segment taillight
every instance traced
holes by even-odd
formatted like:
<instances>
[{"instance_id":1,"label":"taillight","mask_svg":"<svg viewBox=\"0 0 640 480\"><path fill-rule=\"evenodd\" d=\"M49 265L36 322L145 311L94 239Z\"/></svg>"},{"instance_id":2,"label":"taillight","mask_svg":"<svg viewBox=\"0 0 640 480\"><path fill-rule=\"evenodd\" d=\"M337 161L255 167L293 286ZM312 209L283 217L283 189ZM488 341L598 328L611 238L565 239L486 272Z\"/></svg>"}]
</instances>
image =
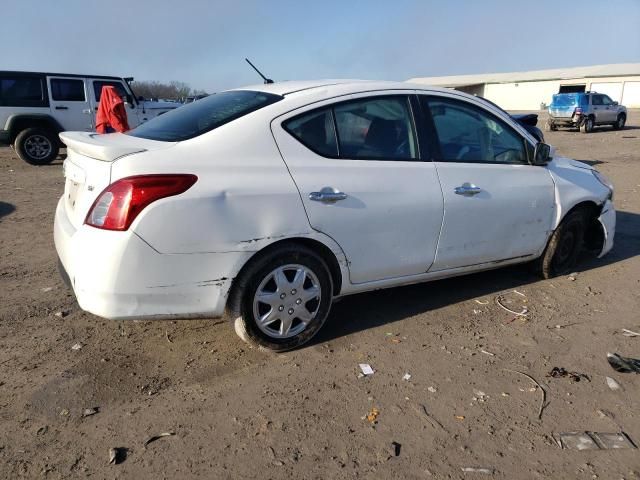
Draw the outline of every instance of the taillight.
<instances>
[{"instance_id":1,"label":"taillight","mask_svg":"<svg viewBox=\"0 0 640 480\"><path fill-rule=\"evenodd\" d=\"M583 111L581 107L576 107L574 113L576 115L582 115Z\"/></svg>"},{"instance_id":2,"label":"taillight","mask_svg":"<svg viewBox=\"0 0 640 480\"><path fill-rule=\"evenodd\" d=\"M180 194L189 189L197 180L197 176L188 174L160 174L158 175L142 175L123 178L108 186L97 198L89 211L84 223L100 229L126 231L140 212L151 203L160 199Z\"/></svg>"}]
</instances>

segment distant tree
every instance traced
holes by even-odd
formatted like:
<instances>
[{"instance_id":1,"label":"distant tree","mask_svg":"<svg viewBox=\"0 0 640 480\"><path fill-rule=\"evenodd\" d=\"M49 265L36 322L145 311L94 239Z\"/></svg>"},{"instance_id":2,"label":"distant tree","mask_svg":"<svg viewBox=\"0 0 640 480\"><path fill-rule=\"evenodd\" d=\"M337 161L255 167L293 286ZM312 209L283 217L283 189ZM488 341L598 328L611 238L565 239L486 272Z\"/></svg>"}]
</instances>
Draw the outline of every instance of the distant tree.
<instances>
[{"instance_id":1,"label":"distant tree","mask_svg":"<svg viewBox=\"0 0 640 480\"><path fill-rule=\"evenodd\" d=\"M197 89L192 89L187 83L178 81L172 81L168 83L164 83L156 81L134 81L132 86L137 96L142 96L147 99L157 98L179 100L191 95L207 94L205 91Z\"/></svg>"}]
</instances>

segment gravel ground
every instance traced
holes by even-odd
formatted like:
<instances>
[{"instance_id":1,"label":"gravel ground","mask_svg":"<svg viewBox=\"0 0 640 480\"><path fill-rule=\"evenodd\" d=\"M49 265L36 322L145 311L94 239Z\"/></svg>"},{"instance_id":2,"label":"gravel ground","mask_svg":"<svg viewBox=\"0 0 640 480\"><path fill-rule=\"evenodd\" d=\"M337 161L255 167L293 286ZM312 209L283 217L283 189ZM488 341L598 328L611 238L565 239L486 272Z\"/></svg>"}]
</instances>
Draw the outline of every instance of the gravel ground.
<instances>
[{"instance_id":1,"label":"gravel ground","mask_svg":"<svg viewBox=\"0 0 640 480\"><path fill-rule=\"evenodd\" d=\"M399 478L555 478L640 479L640 455L637 450L561 450L553 438L566 431L624 432L640 445L640 375L615 373L606 362L607 351L640 358L640 339L621 335L622 327L640 332L640 126L640 112L635 110L623 132L604 128L588 135L570 131L548 132L547 139L561 154L594 163L615 182L618 225L615 248L606 258L582 262L574 276L542 281L521 267L349 297L336 304L323 331L310 345L295 352L271 356L248 348L236 337L231 326L220 320L135 322L107 321L81 311L57 274L52 234L54 207L63 187L60 159L50 166L34 167L21 162L9 148L0 148L0 413L0 478ZM515 308L526 305L530 314L516 319L494 303L500 293ZM546 376L554 366L588 375L579 382ZM358 363L370 363L376 373L359 379ZM543 392L522 372L532 376L546 391L546 407L538 419ZM613 392L606 384L606 375L616 379L623 388ZM166 431L175 433L145 446L145 440ZM109 449L119 447L117 464L109 464ZM462 471L464 467L486 468L490 473ZM82 416L87 408L98 408L94 415Z\"/></svg>"}]
</instances>

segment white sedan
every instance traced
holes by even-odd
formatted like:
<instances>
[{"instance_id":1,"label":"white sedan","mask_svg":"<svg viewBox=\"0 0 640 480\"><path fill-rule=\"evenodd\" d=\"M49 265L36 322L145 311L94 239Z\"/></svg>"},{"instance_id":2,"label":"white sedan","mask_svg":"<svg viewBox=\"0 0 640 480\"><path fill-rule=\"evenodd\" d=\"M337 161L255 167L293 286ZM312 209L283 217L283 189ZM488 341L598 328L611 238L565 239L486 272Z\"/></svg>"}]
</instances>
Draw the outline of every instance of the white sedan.
<instances>
[{"instance_id":1,"label":"white sedan","mask_svg":"<svg viewBox=\"0 0 640 480\"><path fill-rule=\"evenodd\" d=\"M219 93L169 112L124 134L61 133L69 152L63 168L67 184L56 210L54 234L60 264L83 310L108 319L218 317L229 312L242 339L264 348L281 351L297 347L310 339L324 324L334 298L361 292L431 280L533 261L545 278L569 271L583 248L602 256L612 248L615 225L612 184L587 164L560 157L497 107L460 92L395 82L317 81L262 85Z\"/></svg>"}]
</instances>

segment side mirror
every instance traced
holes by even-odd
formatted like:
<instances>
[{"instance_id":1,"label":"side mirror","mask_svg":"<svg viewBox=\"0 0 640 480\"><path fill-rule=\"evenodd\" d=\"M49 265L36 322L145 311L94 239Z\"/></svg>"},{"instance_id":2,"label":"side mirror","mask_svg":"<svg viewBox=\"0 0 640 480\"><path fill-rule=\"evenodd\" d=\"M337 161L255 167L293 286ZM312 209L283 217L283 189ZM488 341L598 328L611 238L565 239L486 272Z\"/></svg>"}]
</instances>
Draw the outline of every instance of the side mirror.
<instances>
[{"instance_id":1,"label":"side mirror","mask_svg":"<svg viewBox=\"0 0 640 480\"><path fill-rule=\"evenodd\" d=\"M619 104L617 101L613 101L613 105L616 106Z\"/></svg>"},{"instance_id":2,"label":"side mirror","mask_svg":"<svg viewBox=\"0 0 640 480\"><path fill-rule=\"evenodd\" d=\"M535 148L533 161L533 165L545 165L549 163L552 157L551 147L549 145L542 142L538 142Z\"/></svg>"}]
</instances>

